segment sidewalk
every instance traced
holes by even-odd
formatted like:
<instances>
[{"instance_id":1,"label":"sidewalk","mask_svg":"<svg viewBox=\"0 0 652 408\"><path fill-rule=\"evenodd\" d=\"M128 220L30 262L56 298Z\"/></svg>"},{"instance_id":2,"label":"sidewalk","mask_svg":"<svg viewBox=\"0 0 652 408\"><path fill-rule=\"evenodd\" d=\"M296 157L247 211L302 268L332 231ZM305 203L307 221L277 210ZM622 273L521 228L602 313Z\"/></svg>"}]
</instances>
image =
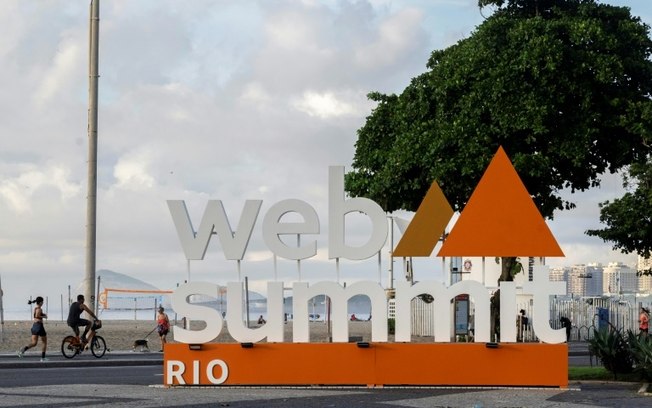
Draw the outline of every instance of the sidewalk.
<instances>
[{"instance_id":1,"label":"sidewalk","mask_svg":"<svg viewBox=\"0 0 652 408\"><path fill-rule=\"evenodd\" d=\"M589 350L589 343L587 342L572 342L568 343L568 350L569 348L568 355L571 356L588 356L590 355Z\"/></svg>"}]
</instances>

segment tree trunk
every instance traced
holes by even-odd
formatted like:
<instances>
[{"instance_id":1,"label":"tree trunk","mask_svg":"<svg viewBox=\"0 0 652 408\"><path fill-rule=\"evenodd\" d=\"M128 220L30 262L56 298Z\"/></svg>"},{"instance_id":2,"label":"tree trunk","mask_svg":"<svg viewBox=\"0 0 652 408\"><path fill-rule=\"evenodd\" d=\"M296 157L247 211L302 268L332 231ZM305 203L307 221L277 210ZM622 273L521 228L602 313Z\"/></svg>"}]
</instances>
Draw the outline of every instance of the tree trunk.
<instances>
[{"instance_id":1,"label":"tree trunk","mask_svg":"<svg viewBox=\"0 0 652 408\"><path fill-rule=\"evenodd\" d=\"M500 337L500 290L499 289L491 296L490 303L491 337L492 341L499 341ZM498 285L502 281L513 281L515 275L522 270L522 268L516 257L501 257L501 274L498 280Z\"/></svg>"}]
</instances>

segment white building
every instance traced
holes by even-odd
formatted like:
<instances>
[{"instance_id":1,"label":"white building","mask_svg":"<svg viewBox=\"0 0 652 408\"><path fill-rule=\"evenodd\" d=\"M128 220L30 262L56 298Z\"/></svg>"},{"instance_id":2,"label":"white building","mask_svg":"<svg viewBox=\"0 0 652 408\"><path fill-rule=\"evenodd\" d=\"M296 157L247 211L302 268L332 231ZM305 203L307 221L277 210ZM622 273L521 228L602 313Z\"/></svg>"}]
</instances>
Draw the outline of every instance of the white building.
<instances>
[{"instance_id":1,"label":"white building","mask_svg":"<svg viewBox=\"0 0 652 408\"><path fill-rule=\"evenodd\" d=\"M652 294L652 275L641 275L638 279L638 283L639 287L638 289L639 293L644 294ZM644 258L638 255L637 270L639 272L646 270L652 269L652 258Z\"/></svg>"},{"instance_id":2,"label":"white building","mask_svg":"<svg viewBox=\"0 0 652 408\"><path fill-rule=\"evenodd\" d=\"M616 295L628 293L638 293L638 278L636 270L620 262L614 262L608 264L603 270L603 291L605 295Z\"/></svg>"},{"instance_id":3,"label":"white building","mask_svg":"<svg viewBox=\"0 0 652 408\"><path fill-rule=\"evenodd\" d=\"M568 274L567 286L568 294L579 297L592 296L600 296L603 292L603 268L601 264L580 264L572 266Z\"/></svg>"},{"instance_id":4,"label":"white building","mask_svg":"<svg viewBox=\"0 0 652 408\"><path fill-rule=\"evenodd\" d=\"M554 267L550 269L549 276L549 281L561 281L566 282L566 292L569 297L571 293L568 277L570 273L571 269L570 267Z\"/></svg>"}]
</instances>

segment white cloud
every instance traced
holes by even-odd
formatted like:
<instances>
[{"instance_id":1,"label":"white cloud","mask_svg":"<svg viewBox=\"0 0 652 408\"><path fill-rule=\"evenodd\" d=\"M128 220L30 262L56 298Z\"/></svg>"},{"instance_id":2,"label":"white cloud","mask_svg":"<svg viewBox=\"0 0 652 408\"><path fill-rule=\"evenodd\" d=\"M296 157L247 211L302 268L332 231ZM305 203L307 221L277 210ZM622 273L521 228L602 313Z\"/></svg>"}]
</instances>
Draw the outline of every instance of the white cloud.
<instances>
[{"instance_id":1,"label":"white cloud","mask_svg":"<svg viewBox=\"0 0 652 408\"><path fill-rule=\"evenodd\" d=\"M155 183L154 177L148 173L150 164L150 153L143 151L129 153L119 159L114 169L114 176L117 180L117 187L122 189L133 190L148 189L154 187Z\"/></svg>"},{"instance_id":2,"label":"white cloud","mask_svg":"<svg viewBox=\"0 0 652 408\"><path fill-rule=\"evenodd\" d=\"M252 82L244 85L243 90L239 98L242 104L249 104L254 106L260 109L263 109L273 101L272 97L264 88L263 84L256 82Z\"/></svg>"},{"instance_id":3,"label":"white cloud","mask_svg":"<svg viewBox=\"0 0 652 408\"><path fill-rule=\"evenodd\" d=\"M41 74L41 80L34 96L37 104L42 106L58 96L74 78L73 74L80 70L84 63L82 56L82 46L78 38L71 35L80 34L73 31L65 34L51 63L51 67Z\"/></svg>"},{"instance_id":4,"label":"white cloud","mask_svg":"<svg viewBox=\"0 0 652 408\"><path fill-rule=\"evenodd\" d=\"M60 201L64 201L78 195L81 189L80 185L74 183L69 180L70 170L58 165L53 165L43 169L38 169L34 168L26 171L13 178L7 178L0 182L0 195L10 209L18 214L31 213L36 205L37 208L41 203L32 198L45 188L52 187L58 192Z\"/></svg>"},{"instance_id":5,"label":"white cloud","mask_svg":"<svg viewBox=\"0 0 652 408\"><path fill-rule=\"evenodd\" d=\"M311 91L305 91L302 96L291 103L294 108L309 115L324 119L333 118L343 116L353 116L360 115L363 111L362 107L356 106L355 104L337 96L332 92L327 91L322 93Z\"/></svg>"},{"instance_id":6,"label":"white cloud","mask_svg":"<svg viewBox=\"0 0 652 408\"><path fill-rule=\"evenodd\" d=\"M364 67L373 67L394 64L418 45L417 37L420 31L420 27L423 17L423 12L417 9L409 8L399 12L383 22L378 31L376 40L370 44L361 47L357 52L355 57L357 63Z\"/></svg>"}]
</instances>

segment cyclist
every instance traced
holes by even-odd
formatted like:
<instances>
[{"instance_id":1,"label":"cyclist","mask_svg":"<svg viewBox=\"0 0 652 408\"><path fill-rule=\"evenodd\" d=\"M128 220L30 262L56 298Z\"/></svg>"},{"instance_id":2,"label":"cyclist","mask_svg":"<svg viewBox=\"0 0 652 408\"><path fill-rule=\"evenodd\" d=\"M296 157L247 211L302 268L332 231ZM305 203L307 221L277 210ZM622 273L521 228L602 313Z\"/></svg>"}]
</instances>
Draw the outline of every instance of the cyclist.
<instances>
[{"instance_id":1,"label":"cyclist","mask_svg":"<svg viewBox=\"0 0 652 408\"><path fill-rule=\"evenodd\" d=\"M101 322L93 312L84 304L85 298L82 294L77 296L77 301L71 304L67 320L67 324L72 328L78 340L80 340L84 343L87 343L91 340L95 333L96 322L101 326ZM80 317L85 310L94 320L92 324L87 320ZM86 326L83 334L80 339L80 332L79 327ZM90 338L88 340L86 336L90 330L91 334Z\"/></svg>"}]
</instances>

